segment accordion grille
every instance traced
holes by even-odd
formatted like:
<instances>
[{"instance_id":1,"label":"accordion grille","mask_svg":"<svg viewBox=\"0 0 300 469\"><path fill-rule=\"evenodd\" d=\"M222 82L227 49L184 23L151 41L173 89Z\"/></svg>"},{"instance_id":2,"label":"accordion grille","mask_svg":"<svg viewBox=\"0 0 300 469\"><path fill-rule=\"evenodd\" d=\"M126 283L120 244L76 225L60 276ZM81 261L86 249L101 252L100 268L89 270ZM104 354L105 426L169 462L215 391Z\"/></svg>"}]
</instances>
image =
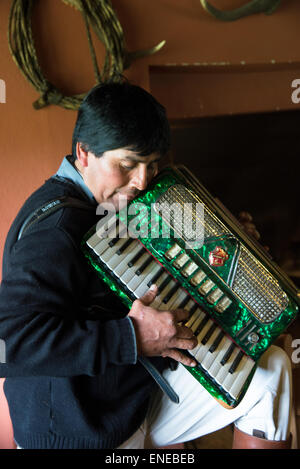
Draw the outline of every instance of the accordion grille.
<instances>
[{"instance_id":1,"label":"accordion grille","mask_svg":"<svg viewBox=\"0 0 300 469\"><path fill-rule=\"evenodd\" d=\"M166 223L169 224L176 234L180 234L181 238L186 242L188 247L197 249L197 245L192 245L191 240L195 239L202 240L202 244L207 242L209 238L219 238L230 235L236 239L236 238L222 222L203 202L198 195L180 184L176 184L163 193L157 200L155 204L155 209ZM232 291L242 300L251 311L261 322L266 323L271 322L280 315L288 305L288 297L277 282L259 260L258 261L245 246L241 243L240 253L236 270L231 286ZM187 226L183 224L186 219L190 221ZM181 216L184 212L185 216Z\"/></svg>"}]
</instances>

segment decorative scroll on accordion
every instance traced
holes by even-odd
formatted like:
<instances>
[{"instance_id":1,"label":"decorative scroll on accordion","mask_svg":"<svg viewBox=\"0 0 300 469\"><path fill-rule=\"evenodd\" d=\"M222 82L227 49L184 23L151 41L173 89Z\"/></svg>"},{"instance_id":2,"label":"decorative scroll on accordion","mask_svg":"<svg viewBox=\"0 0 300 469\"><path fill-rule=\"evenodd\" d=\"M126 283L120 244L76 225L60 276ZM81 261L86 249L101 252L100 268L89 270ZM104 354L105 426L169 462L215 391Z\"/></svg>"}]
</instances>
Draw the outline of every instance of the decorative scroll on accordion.
<instances>
[{"instance_id":1,"label":"decorative scroll on accordion","mask_svg":"<svg viewBox=\"0 0 300 469\"><path fill-rule=\"evenodd\" d=\"M198 339L198 346L190 352L199 364L194 367L186 367L205 389L225 407L235 407L241 400L248 388L260 356L288 326L297 317L300 301L300 294L294 285L256 242L247 235L239 224L208 192L184 166L164 169L147 188L124 209L103 217L99 223L88 232L83 241L82 248L89 261L101 277L129 308L134 300L141 297L153 282L159 286L159 293L152 306L160 310L187 309L190 314L186 325L193 330Z\"/></svg>"}]
</instances>

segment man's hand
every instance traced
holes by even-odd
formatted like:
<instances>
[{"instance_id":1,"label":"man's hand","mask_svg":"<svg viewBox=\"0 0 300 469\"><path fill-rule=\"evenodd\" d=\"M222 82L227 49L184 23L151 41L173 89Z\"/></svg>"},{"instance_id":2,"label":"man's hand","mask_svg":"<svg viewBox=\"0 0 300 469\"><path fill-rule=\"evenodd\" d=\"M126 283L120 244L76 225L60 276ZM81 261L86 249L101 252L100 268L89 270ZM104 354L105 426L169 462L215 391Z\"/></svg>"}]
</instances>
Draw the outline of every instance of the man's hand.
<instances>
[{"instance_id":1,"label":"man's hand","mask_svg":"<svg viewBox=\"0 0 300 469\"><path fill-rule=\"evenodd\" d=\"M135 330L138 350L138 354L144 356L156 356L169 357L188 366L195 366L196 362L192 357L188 357L178 349L191 350L197 345L197 340L192 331L179 323L187 319L189 315L188 311L183 310L165 311L159 311L149 306L154 300L158 291L158 287L153 285L143 297L134 302L128 316L132 319Z\"/></svg>"}]
</instances>

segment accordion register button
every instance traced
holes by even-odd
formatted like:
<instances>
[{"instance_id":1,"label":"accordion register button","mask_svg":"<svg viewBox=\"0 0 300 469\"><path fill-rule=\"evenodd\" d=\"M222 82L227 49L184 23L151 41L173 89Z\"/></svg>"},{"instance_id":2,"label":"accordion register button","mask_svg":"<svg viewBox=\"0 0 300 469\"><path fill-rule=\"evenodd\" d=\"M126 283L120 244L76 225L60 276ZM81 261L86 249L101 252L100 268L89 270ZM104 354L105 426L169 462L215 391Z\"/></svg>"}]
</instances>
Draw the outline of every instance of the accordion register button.
<instances>
[{"instance_id":1,"label":"accordion register button","mask_svg":"<svg viewBox=\"0 0 300 469\"><path fill-rule=\"evenodd\" d=\"M217 312L222 313L229 307L232 302L227 296L225 296L216 304L215 308Z\"/></svg>"},{"instance_id":2,"label":"accordion register button","mask_svg":"<svg viewBox=\"0 0 300 469\"><path fill-rule=\"evenodd\" d=\"M195 286L197 286L206 276L206 274L201 270L200 270L190 279L190 283Z\"/></svg>"},{"instance_id":3,"label":"accordion register button","mask_svg":"<svg viewBox=\"0 0 300 469\"><path fill-rule=\"evenodd\" d=\"M178 269L182 268L190 259L188 255L184 253L178 256L173 263L174 267Z\"/></svg>"},{"instance_id":4,"label":"accordion register button","mask_svg":"<svg viewBox=\"0 0 300 469\"><path fill-rule=\"evenodd\" d=\"M206 298L209 303L212 304L219 300L223 294L222 290L221 290L218 288L217 288L206 297L208 298Z\"/></svg>"},{"instance_id":5,"label":"accordion register button","mask_svg":"<svg viewBox=\"0 0 300 469\"><path fill-rule=\"evenodd\" d=\"M181 250L181 247L177 244L175 243L172 247L167 250L164 255L165 255L166 258L170 260L174 258Z\"/></svg>"},{"instance_id":6,"label":"accordion register button","mask_svg":"<svg viewBox=\"0 0 300 469\"><path fill-rule=\"evenodd\" d=\"M207 279L198 289L198 291L203 295L205 295L210 292L211 289L215 286L214 282L210 279Z\"/></svg>"},{"instance_id":7,"label":"accordion register button","mask_svg":"<svg viewBox=\"0 0 300 469\"><path fill-rule=\"evenodd\" d=\"M191 262L181 270L181 274L185 277L188 277L194 273L198 268L198 267L195 263L191 261Z\"/></svg>"}]
</instances>

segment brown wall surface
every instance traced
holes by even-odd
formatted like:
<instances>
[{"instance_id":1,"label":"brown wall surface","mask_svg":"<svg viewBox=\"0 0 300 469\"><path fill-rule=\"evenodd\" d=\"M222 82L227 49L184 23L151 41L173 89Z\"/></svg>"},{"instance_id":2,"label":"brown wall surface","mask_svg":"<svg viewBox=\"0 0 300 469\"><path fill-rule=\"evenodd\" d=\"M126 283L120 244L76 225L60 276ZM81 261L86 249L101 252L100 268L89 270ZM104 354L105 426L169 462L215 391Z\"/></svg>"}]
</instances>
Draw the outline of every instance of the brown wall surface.
<instances>
[{"instance_id":1,"label":"brown wall surface","mask_svg":"<svg viewBox=\"0 0 300 469\"><path fill-rule=\"evenodd\" d=\"M250 70L252 66L266 65L269 73L272 66L287 68L292 71L275 90L274 109L280 104L281 109L293 108L290 98L290 78L300 78L300 0L283 0L277 11L271 15L258 14L230 23L222 23L209 16L202 8L198 0L111 0L123 27L128 50L145 49L166 39L166 45L159 53L136 61L125 74L131 80L147 89L152 88L149 67L162 67L164 73L161 79L154 78L153 92L160 95L162 84L164 105L173 109L175 118L189 116L189 110L181 109L182 97L176 106L176 94L168 93L168 72L176 65L180 72L188 65L196 68L199 74L208 64L214 73L214 65L219 70L226 66L229 71L234 67ZM72 129L76 118L76 112L63 109L57 106L50 106L38 111L33 109L32 102L38 98L36 90L27 82L14 63L8 49L7 32L11 0L1 0L0 5L0 79L6 82L6 103L0 103L0 156L1 162L0 189L1 193L0 246L1 254L8 228L25 198L57 169L63 156L70 151ZM92 64L83 20L79 12L59 0L41 0L36 2L33 17L33 27L39 59L46 77L67 95L86 91L95 84ZM222 9L237 7L244 4L247 0L211 0L212 4ZM1 426L0 447L10 447L12 435L10 426ZM193 106L194 100L190 98L197 88L197 81L189 90L189 82L184 81L185 85L179 90ZM260 110L269 109L273 98L268 94L266 106L264 102L264 93L259 92ZM103 45L93 36L100 65L104 55ZM234 105L234 112L238 112L240 95L229 97ZM7 416L7 409L4 404L0 411L3 422ZM193 108L193 117L203 115ZM247 112L247 101L240 112ZM230 112L228 107L221 112ZM251 74L247 82L251 84ZM252 98L248 102L250 110Z\"/></svg>"}]
</instances>

